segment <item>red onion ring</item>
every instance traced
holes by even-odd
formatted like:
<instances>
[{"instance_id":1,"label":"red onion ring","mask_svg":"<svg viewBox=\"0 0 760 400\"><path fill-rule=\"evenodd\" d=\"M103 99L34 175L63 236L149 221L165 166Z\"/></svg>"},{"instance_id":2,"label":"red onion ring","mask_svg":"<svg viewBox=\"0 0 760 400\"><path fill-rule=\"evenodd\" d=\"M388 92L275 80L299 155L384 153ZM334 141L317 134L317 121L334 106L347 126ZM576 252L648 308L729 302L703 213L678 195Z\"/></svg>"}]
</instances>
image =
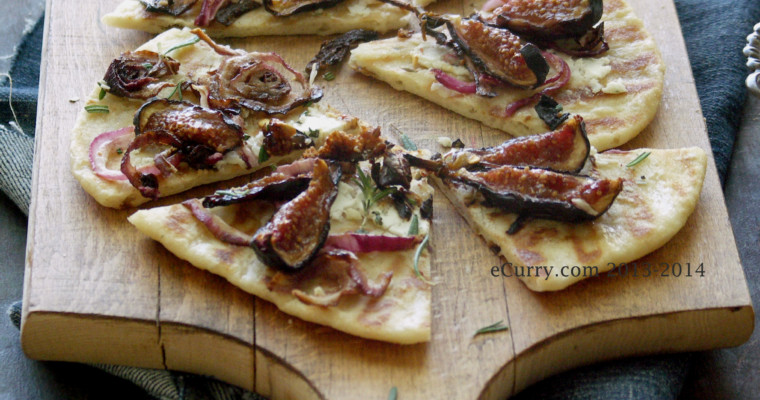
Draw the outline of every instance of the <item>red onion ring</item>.
<instances>
[{"instance_id":1,"label":"red onion ring","mask_svg":"<svg viewBox=\"0 0 760 400\"><path fill-rule=\"evenodd\" d=\"M413 249L420 240L418 236L407 236L403 237L380 235L367 235L348 232L341 235L329 235L323 247L327 250L337 249L350 251L354 253L363 253L379 251L400 251Z\"/></svg>"},{"instance_id":2,"label":"red onion ring","mask_svg":"<svg viewBox=\"0 0 760 400\"><path fill-rule=\"evenodd\" d=\"M558 72L555 76L545 81L543 90L533 95L516 101L509 104L504 111L502 117L507 118L513 116L520 108L538 101L542 95L550 96L554 94L569 82L571 75L571 71L567 63L561 58L549 52L542 52L542 54L550 65Z\"/></svg>"},{"instance_id":3,"label":"red onion ring","mask_svg":"<svg viewBox=\"0 0 760 400\"><path fill-rule=\"evenodd\" d=\"M223 242L239 246L249 246L252 237L226 223L223 219L213 214L207 209L203 207L199 199L191 199L180 203L189 210L198 221L205 225L212 235Z\"/></svg>"},{"instance_id":4,"label":"red onion ring","mask_svg":"<svg viewBox=\"0 0 760 400\"><path fill-rule=\"evenodd\" d=\"M313 171L316 160L315 158L307 158L303 159L297 160L292 163L279 166L276 168L274 173L279 173L288 176L295 176Z\"/></svg>"},{"instance_id":5,"label":"red onion ring","mask_svg":"<svg viewBox=\"0 0 760 400\"><path fill-rule=\"evenodd\" d=\"M117 170L106 168L106 162L110 154L114 151L119 148L126 150L133 138L134 129L133 125L113 131L103 133L95 137L91 143L89 149L89 159L90 165L95 174L101 178L114 181L123 181L128 178L122 173L120 169Z\"/></svg>"},{"instance_id":6,"label":"red onion ring","mask_svg":"<svg viewBox=\"0 0 760 400\"><path fill-rule=\"evenodd\" d=\"M226 3L226 0L204 0L201 7L201 10L198 16L194 21L195 26L204 27L208 26L215 17L220 8Z\"/></svg>"},{"instance_id":7,"label":"red onion ring","mask_svg":"<svg viewBox=\"0 0 760 400\"><path fill-rule=\"evenodd\" d=\"M487 0L483 5L481 9L481 10L486 12L490 12L494 10L505 3L504 0Z\"/></svg>"},{"instance_id":8,"label":"red onion ring","mask_svg":"<svg viewBox=\"0 0 760 400\"><path fill-rule=\"evenodd\" d=\"M439 69L432 69L432 73L433 72L437 81L447 88L464 94L472 94L476 93L476 86L475 82L465 82L458 79Z\"/></svg>"}]
</instances>

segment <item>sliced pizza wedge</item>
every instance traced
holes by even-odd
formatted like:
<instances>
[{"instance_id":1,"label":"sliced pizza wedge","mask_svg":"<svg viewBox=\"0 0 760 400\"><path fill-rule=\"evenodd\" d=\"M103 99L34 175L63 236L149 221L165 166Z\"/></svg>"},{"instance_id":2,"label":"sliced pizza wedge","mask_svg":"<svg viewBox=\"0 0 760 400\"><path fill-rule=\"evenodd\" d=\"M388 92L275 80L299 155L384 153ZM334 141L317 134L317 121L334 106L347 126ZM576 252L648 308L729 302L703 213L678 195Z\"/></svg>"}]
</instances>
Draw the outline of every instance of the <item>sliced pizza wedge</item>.
<instances>
[{"instance_id":1,"label":"sliced pizza wedge","mask_svg":"<svg viewBox=\"0 0 760 400\"><path fill-rule=\"evenodd\" d=\"M494 148L454 150L439 160L420 160L411 158L412 163L434 171L436 175L432 179L476 233L480 235L510 263L515 272L508 267L506 273L516 273L530 289L537 291L560 290L587 277L572 273L572 268L590 267L597 273L603 273L622 263L639 259L668 242L684 225L698 203L708 158L701 148L614 150L593 154L585 161L583 154L589 154L582 141L572 141L573 132L582 135L582 129L572 121L553 132L512 140ZM529 267L534 273L524 274ZM542 151L553 145L552 151Z\"/></svg>"},{"instance_id":2,"label":"sliced pizza wedge","mask_svg":"<svg viewBox=\"0 0 760 400\"><path fill-rule=\"evenodd\" d=\"M201 27L213 37L241 37L265 35L288 35L311 34L326 35L347 32L354 29L369 29L385 32L405 26L409 23L409 12L375 0L320 0L281 1L267 0L262 1L244 0L181 0L167 1L145 0L124 0L113 11L103 17L103 22L114 27L140 30L153 33L159 33L174 27ZM416 0L411 3L423 7L433 0Z\"/></svg>"},{"instance_id":3,"label":"sliced pizza wedge","mask_svg":"<svg viewBox=\"0 0 760 400\"><path fill-rule=\"evenodd\" d=\"M591 145L600 150L616 147L630 140L643 130L654 117L661 99L664 79L664 65L657 46L629 5L623 0L605 1L601 21L584 36L564 38L547 37L535 27L516 33L498 26L503 8L492 9L494 4L522 3L511 10L524 10L537 14L538 7L563 7L563 3L527 2L515 0L489 1L490 7L471 17L420 15L422 32L362 44L352 51L349 63L355 70L387 83L397 90L407 91L455 112L515 136L522 136L544 132L545 126L533 108L542 93L553 97L567 113L584 116ZM580 5L597 4L601 8L601 0L566 3ZM587 40L595 48L572 48ZM578 25L587 30L588 23Z\"/></svg>"},{"instance_id":4,"label":"sliced pizza wedge","mask_svg":"<svg viewBox=\"0 0 760 400\"><path fill-rule=\"evenodd\" d=\"M171 252L195 266L221 276L242 289L274 304L285 313L365 338L407 344L429 341L431 296L429 239L432 211L432 187L428 185L425 172L409 166L398 147L387 149L380 143L356 157L338 138L333 138L329 149L309 152L304 159L279 167L270 175L239 188L220 191L203 199L193 199L180 204L137 211L128 220L142 232L161 243Z\"/></svg>"},{"instance_id":5,"label":"sliced pizza wedge","mask_svg":"<svg viewBox=\"0 0 760 400\"><path fill-rule=\"evenodd\" d=\"M311 85L275 53L250 53L217 45L201 31L171 29L133 51L125 53L111 63L104 78L92 92L74 127L70 147L72 172L85 190L104 206L118 208L135 206L155 198L171 195L199 185L225 180L296 159L309 148L322 146L332 132L342 132L352 136L367 134L376 129L356 119L316 103L323 96L320 88Z\"/></svg>"}]
</instances>

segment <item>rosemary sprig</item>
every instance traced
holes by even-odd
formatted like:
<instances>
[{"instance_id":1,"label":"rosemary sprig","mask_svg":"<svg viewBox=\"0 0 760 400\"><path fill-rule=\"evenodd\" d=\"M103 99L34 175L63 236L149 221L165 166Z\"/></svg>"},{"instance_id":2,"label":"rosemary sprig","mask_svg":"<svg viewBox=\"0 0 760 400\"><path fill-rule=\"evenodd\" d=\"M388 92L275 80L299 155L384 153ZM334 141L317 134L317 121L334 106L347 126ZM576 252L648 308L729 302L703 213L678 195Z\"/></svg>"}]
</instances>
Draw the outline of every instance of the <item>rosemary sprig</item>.
<instances>
[{"instance_id":1,"label":"rosemary sprig","mask_svg":"<svg viewBox=\"0 0 760 400\"><path fill-rule=\"evenodd\" d=\"M358 179L354 178L354 182L359 186L362 192L363 198L362 204L364 211L363 219L360 228L362 230L370 214L370 210L375 204L395 191L395 188L388 188L380 190L374 183L371 177L366 175L361 168L357 168Z\"/></svg>"},{"instance_id":2,"label":"rosemary sprig","mask_svg":"<svg viewBox=\"0 0 760 400\"><path fill-rule=\"evenodd\" d=\"M646 159L651 153L652 152L646 152L642 153L633 160L626 165L626 167L632 167L640 163Z\"/></svg>"},{"instance_id":3,"label":"rosemary sprig","mask_svg":"<svg viewBox=\"0 0 760 400\"><path fill-rule=\"evenodd\" d=\"M425 237L418 247L415 253L413 265L414 271L417 277L421 280L429 285L433 285L434 283L423 276L419 270L419 259L424 248L427 247L429 239L429 235L426 235Z\"/></svg>"},{"instance_id":4,"label":"rosemary sprig","mask_svg":"<svg viewBox=\"0 0 760 400\"><path fill-rule=\"evenodd\" d=\"M168 55L171 52L181 48L196 44L200 41L200 38L196 35L193 36L195 37L187 41L176 45L170 48L170 49L163 53L164 56Z\"/></svg>"},{"instance_id":5,"label":"rosemary sprig","mask_svg":"<svg viewBox=\"0 0 760 400\"><path fill-rule=\"evenodd\" d=\"M177 84L172 92L166 99L171 99L177 92L178 94L178 100L181 101L183 100L181 87L184 83L184 81L182 81Z\"/></svg>"},{"instance_id":6,"label":"rosemary sprig","mask_svg":"<svg viewBox=\"0 0 760 400\"><path fill-rule=\"evenodd\" d=\"M388 397L388 400L397 400L398 393L398 390L396 386L393 386L390 390Z\"/></svg>"},{"instance_id":7,"label":"rosemary sprig","mask_svg":"<svg viewBox=\"0 0 760 400\"><path fill-rule=\"evenodd\" d=\"M419 223L418 219L417 214L413 214L408 233L409 236L414 236L418 234L419 232Z\"/></svg>"},{"instance_id":8,"label":"rosemary sprig","mask_svg":"<svg viewBox=\"0 0 760 400\"><path fill-rule=\"evenodd\" d=\"M109 113L110 111L107 105L89 105L84 107L85 110L89 113Z\"/></svg>"},{"instance_id":9,"label":"rosemary sprig","mask_svg":"<svg viewBox=\"0 0 760 400\"><path fill-rule=\"evenodd\" d=\"M500 331L508 330L508 327L504 324L503 320L502 320L495 323L482 328L478 329L472 337L482 334Z\"/></svg>"}]
</instances>

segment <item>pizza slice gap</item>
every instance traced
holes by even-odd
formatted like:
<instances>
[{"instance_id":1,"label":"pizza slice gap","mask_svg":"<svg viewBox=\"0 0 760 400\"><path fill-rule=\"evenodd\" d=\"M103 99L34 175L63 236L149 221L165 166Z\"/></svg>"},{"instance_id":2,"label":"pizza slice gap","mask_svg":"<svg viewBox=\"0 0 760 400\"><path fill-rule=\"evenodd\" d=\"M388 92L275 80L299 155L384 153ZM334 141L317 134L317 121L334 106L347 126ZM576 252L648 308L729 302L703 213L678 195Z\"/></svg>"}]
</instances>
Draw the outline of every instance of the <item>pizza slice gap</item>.
<instances>
[{"instance_id":1,"label":"pizza slice gap","mask_svg":"<svg viewBox=\"0 0 760 400\"><path fill-rule=\"evenodd\" d=\"M664 78L664 64L657 46L629 5L623 0L605 2L600 21L586 32L595 35L596 48L580 50L567 47L569 41L575 46L588 36L575 37L547 38L533 28L517 34L498 26L500 8L493 9L495 3L508 7L519 0L495 1L471 17L421 15L423 32L364 43L352 50L349 65L358 72L387 83L395 89L409 92L468 118L476 120L514 136L522 136L544 132L544 124L532 108L542 93L557 100L566 113L583 115L591 144L600 151L620 146L638 135L653 119L661 100ZM547 5L543 2L521 2L531 7L564 7L558 3ZM601 1L572 2L587 6Z\"/></svg>"},{"instance_id":2,"label":"pizza slice gap","mask_svg":"<svg viewBox=\"0 0 760 400\"><path fill-rule=\"evenodd\" d=\"M410 14L402 9L374 0L310 0L290 1L268 0L261 1L245 0L177 0L173 1L139 0L125 0L101 19L105 24L120 28L140 30L152 33L160 33L173 27L202 27L211 37L242 37L268 35L295 35L308 34L327 35L347 32L354 29L370 29L381 32L386 32L406 26L410 20ZM433 0L413 0L412 4L423 7Z\"/></svg>"},{"instance_id":3,"label":"pizza slice gap","mask_svg":"<svg viewBox=\"0 0 760 400\"><path fill-rule=\"evenodd\" d=\"M707 163L706 153L701 148L613 150L598 153L581 139L585 136L581 118L576 116L554 131L512 140L491 148L453 150L438 160L410 159L412 164L433 171L432 180L476 232L515 268L530 267L543 273L519 277L533 291L554 291L563 289L585 278L571 275L568 268L590 266L600 273L611 270L614 265L639 259L665 244L683 227L695 208L700 195Z\"/></svg>"},{"instance_id":4,"label":"pizza slice gap","mask_svg":"<svg viewBox=\"0 0 760 400\"><path fill-rule=\"evenodd\" d=\"M334 137L332 147L313 151L291 164L280 166L270 175L238 188L223 190L203 199L192 199L179 204L136 211L128 219L138 230L157 241L178 257L199 268L221 276L234 285L273 304L287 314L364 338L402 344L430 341L431 275L428 245L431 224L433 188L427 183L426 172L409 166L403 157L401 149L369 138L372 150L357 158L349 151L356 143L339 143Z\"/></svg>"},{"instance_id":5,"label":"pizza slice gap","mask_svg":"<svg viewBox=\"0 0 760 400\"><path fill-rule=\"evenodd\" d=\"M376 128L318 102L322 96L321 89L308 83L307 78L294 70L276 53L247 52L217 45L201 31L172 29L160 35L131 52L125 52L111 63L103 79L93 90L77 118L70 146L70 169L85 190L101 205L114 208L133 207L154 199L182 192L196 186L226 180L297 159L308 148L322 146L332 132L341 132L355 136L371 133Z\"/></svg>"}]
</instances>

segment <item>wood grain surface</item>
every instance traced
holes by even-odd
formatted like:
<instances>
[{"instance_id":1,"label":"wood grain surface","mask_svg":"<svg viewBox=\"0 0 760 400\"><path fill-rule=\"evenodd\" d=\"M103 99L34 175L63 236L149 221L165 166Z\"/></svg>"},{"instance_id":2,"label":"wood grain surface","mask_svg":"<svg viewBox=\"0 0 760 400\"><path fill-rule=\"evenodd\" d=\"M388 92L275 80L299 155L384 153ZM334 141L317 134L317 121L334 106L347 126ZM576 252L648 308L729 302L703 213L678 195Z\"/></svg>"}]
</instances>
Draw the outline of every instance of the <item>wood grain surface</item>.
<instances>
[{"instance_id":1,"label":"wood grain surface","mask_svg":"<svg viewBox=\"0 0 760 400\"><path fill-rule=\"evenodd\" d=\"M746 341L753 328L753 311L712 157L700 202L683 230L662 248L644 259L653 262L704 264L705 276L601 278L587 280L558 293L532 293L515 278L493 278L490 267L501 264L440 194L435 201L432 275L441 283L433 287L432 342L419 345L401 346L360 339L281 314L274 306L242 292L219 277L193 268L132 228L125 219L132 211L115 211L101 207L85 194L67 169L70 132L82 103L69 100L86 97L114 57L148 40L151 35L103 26L98 18L116 6L117 0L49 0L47 7L25 281L22 344L25 353L35 359L112 363L189 371L210 375L273 398L384 399L392 386L397 386L400 398L503 399L546 376L583 364L622 356L734 346ZM440 150L435 138L443 135L486 146L502 142L506 135L342 67L332 82L324 82L326 104L380 126L388 137L401 130L423 147ZM660 46L667 68L663 100L655 121L626 148L699 146L711 153L687 56L672 1L632 0L632 5ZM316 53L323 38L302 36L238 39L223 42L250 50L278 52L299 69ZM445 0L432 9L468 14L473 6L468 2ZM207 186L158 202L158 206L210 193L216 186ZM507 331L472 337L477 328L502 320L511 328ZM224 185L241 185L242 178Z\"/></svg>"}]
</instances>

